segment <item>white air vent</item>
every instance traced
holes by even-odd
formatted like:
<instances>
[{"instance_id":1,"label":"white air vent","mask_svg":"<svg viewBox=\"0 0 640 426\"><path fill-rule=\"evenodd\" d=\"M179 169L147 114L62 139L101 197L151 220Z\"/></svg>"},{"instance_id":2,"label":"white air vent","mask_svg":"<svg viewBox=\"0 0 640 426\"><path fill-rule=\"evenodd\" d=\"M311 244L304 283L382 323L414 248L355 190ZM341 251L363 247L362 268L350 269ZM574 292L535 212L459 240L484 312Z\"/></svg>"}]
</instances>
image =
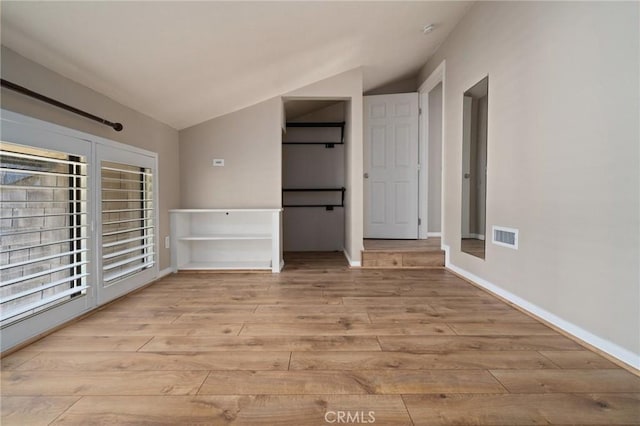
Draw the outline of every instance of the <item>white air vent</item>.
<instances>
[{"instance_id":1,"label":"white air vent","mask_svg":"<svg viewBox=\"0 0 640 426\"><path fill-rule=\"evenodd\" d=\"M514 249L518 249L518 235L519 231L516 229L498 226L493 226L492 230L493 238L493 243L500 246L508 247Z\"/></svg>"}]
</instances>

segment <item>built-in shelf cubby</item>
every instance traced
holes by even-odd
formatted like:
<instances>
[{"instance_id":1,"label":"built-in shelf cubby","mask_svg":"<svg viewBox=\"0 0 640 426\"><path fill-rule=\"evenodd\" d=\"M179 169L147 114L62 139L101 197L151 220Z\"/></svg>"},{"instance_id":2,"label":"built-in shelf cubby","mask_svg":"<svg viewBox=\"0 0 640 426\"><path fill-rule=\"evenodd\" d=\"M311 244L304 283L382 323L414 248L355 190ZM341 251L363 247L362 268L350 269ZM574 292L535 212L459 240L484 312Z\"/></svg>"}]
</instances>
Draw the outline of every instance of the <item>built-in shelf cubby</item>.
<instances>
[{"instance_id":1,"label":"built-in shelf cubby","mask_svg":"<svg viewBox=\"0 0 640 426\"><path fill-rule=\"evenodd\" d=\"M281 209L170 209L171 225L171 260L173 271L186 270L270 270L274 272L280 272L282 265L280 242Z\"/></svg>"}]
</instances>

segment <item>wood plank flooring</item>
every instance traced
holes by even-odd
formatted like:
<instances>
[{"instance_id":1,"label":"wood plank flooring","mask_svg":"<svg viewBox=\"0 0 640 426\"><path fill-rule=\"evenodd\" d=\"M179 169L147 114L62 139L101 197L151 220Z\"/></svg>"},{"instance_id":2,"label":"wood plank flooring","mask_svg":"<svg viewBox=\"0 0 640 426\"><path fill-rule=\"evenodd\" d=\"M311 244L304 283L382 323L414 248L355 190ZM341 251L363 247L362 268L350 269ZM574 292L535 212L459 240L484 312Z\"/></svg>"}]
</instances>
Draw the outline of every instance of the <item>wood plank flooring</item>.
<instances>
[{"instance_id":1,"label":"wood plank flooring","mask_svg":"<svg viewBox=\"0 0 640 426\"><path fill-rule=\"evenodd\" d=\"M343 424L410 425L487 425L588 424L593 425L640 424L640 378L630 373L444 270L349 270L340 254L288 254L286 270L280 274L250 273L177 274L168 277L26 347L2 359L1 425L115 425L119 424L296 425L336 424L340 414Z\"/></svg>"},{"instance_id":2,"label":"wood plank flooring","mask_svg":"<svg viewBox=\"0 0 640 426\"><path fill-rule=\"evenodd\" d=\"M404 251L402 252L433 250L437 251L441 250L441 239L438 237L429 237L428 239L406 240L380 239L364 239L363 243L365 251Z\"/></svg>"}]
</instances>

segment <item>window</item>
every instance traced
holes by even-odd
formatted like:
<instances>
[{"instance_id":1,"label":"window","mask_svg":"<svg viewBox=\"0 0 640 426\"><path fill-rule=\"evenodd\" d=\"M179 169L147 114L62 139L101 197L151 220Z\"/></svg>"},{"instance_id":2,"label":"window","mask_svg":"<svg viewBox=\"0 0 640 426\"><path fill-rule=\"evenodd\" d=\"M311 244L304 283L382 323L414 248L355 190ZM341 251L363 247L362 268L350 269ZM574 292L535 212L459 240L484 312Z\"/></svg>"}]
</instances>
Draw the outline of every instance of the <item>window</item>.
<instances>
[{"instance_id":1,"label":"window","mask_svg":"<svg viewBox=\"0 0 640 426\"><path fill-rule=\"evenodd\" d=\"M104 285L109 285L122 279L137 273L154 265L154 236L152 172L149 168L138 167L117 163L103 161L101 166L102 178L102 241L103 277Z\"/></svg>"},{"instance_id":2,"label":"window","mask_svg":"<svg viewBox=\"0 0 640 426\"><path fill-rule=\"evenodd\" d=\"M88 270L87 217L87 158L58 152L3 143L0 152L0 175L1 179L0 254L0 303L1 307L0 320L3 327L86 294Z\"/></svg>"},{"instance_id":3,"label":"window","mask_svg":"<svg viewBox=\"0 0 640 426\"><path fill-rule=\"evenodd\" d=\"M4 351L97 307L153 281L159 274L156 258L157 194L157 154L11 112L2 110L0 116L0 228L0 350Z\"/></svg>"}]
</instances>

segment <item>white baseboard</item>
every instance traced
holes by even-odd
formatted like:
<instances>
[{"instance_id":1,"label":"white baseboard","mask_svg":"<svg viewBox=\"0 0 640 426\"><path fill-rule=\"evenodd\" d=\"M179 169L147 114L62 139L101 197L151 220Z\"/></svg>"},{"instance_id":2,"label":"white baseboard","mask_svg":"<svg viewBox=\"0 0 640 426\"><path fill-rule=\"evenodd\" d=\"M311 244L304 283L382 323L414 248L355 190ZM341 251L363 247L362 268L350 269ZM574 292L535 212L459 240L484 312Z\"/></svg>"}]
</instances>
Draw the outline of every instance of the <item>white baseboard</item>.
<instances>
[{"instance_id":1,"label":"white baseboard","mask_svg":"<svg viewBox=\"0 0 640 426\"><path fill-rule=\"evenodd\" d=\"M280 271L282 271L284 267L285 263L283 258L280 262Z\"/></svg>"},{"instance_id":2,"label":"white baseboard","mask_svg":"<svg viewBox=\"0 0 640 426\"><path fill-rule=\"evenodd\" d=\"M516 305L526 311L548 322L561 329L567 333L604 352L636 369L640 369L640 355L618 345L594 334L514 294L496 285L461 268L450 263L450 247L442 245L445 252L445 267L465 278Z\"/></svg>"},{"instance_id":3,"label":"white baseboard","mask_svg":"<svg viewBox=\"0 0 640 426\"><path fill-rule=\"evenodd\" d=\"M441 232L427 232L427 237L442 237Z\"/></svg>"},{"instance_id":4,"label":"white baseboard","mask_svg":"<svg viewBox=\"0 0 640 426\"><path fill-rule=\"evenodd\" d=\"M450 264L450 248L449 246L444 244L441 241L441 248L444 252L445 250L445 268L448 268Z\"/></svg>"},{"instance_id":5,"label":"white baseboard","mask_svg":"<svg viewBox=\"0 0 640 426\"><path fill-rule=\"evenodd\" d=\"M170 267L169 267L159 271L157 278L158 279L160 279L166 276L171 274L173 271L174 270Z\"/></svg>"},{"instance_id":6,"label":"white baseboard","mask_svg":"<svg viewBox=\"0 0 640 426\"><path fill-rule=\"evenodd\" d=\"M472 239L485 240L485 235L473 233L467 234L464 238Z\"/></svg>"},{"instance_id":7,"label":"white baseboard","mask_svg":"<svg viewBox=\"0 0 640 426\"><path fill-rule=\"evenodd\" d=\"M354 267L361 267L361 261L353 261L350 257L346 249L343 249L343 252L349 264L349 266Z\"/></svg>"}]
</instances>

